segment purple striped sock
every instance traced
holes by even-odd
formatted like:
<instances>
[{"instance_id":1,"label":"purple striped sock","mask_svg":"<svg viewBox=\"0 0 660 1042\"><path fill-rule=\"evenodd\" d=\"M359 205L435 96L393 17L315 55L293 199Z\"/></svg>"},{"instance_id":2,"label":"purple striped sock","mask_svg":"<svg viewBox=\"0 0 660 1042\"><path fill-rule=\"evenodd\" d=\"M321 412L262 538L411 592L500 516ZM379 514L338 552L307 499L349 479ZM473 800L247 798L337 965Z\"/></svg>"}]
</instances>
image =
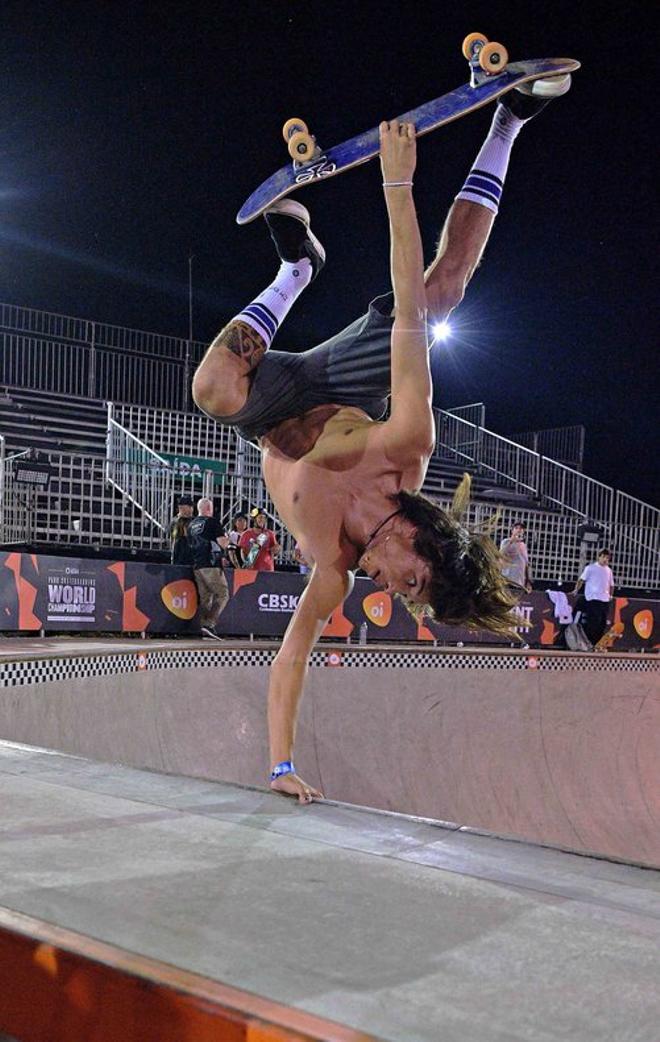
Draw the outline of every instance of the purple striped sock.
<instances>
[{"instance_id":1,"label":"purple striped sock","mask_svg":"<svg viewBox=\"0 0 660 1042\"><path fill-rule=\"evenodd\" d=\"M283 262L273 283L234 318L249 325L263 338L268 349L281 323L298 297L310 282L312 277L312 266L308 257L294 263Z\"/></svg>"},{"instance_id":2,"label":"purple striped sock","mask_svg":"<svg viewBox=\"0 0 660 1042\"><path fill-rule=\"evenodd\" d=\"M490 209L493 213L497 214L508 167L512 144L524 123L498 103L488 135L478 155L463 187L456 198L469 200Z\"/></svg>"}]
</instances>

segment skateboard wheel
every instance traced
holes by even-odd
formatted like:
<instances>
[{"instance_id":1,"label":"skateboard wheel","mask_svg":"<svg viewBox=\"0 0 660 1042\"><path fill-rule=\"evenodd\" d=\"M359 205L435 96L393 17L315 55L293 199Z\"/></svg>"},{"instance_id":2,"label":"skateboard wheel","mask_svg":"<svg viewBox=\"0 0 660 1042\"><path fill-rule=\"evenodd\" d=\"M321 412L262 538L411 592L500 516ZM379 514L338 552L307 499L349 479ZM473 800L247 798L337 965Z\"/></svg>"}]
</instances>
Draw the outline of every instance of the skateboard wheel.
<instances>
[{"instance_id":1,"label":"skateboard wheel","mask_svg":"<svg viewBox=\"0 0 660 1042\"><path fill-rule=\"evenodd\" d=\"M305 162L313 157L315 149L315 143L313 137L307 132L294 132L289 138L288 143L288 150L291 158L299 162Z\"/></svg>"},{"instance_id":2,"label":"skateboard wheel","mask_svg":"<svg viewBox=\"0 0 660 1042\"><path fill-rule=\"evenodd\" d=\"M475 49L480 49L486 44L488 43L488 38L482 34L477 32L474 32L465 37L462 46L462 52L464 57L469 61L475 56Z\"/></svg>"},{"instance_id":3,"label":"skateboard wheel","mask_svg":"<svg viewBox=\"0 0 660 1042\"><path fill-rule=\"evenodd\" d=\"M508 53L505 47L499 43L489 42L481 48L478 58L480 67L486 72L491 74L502 72L508 63Z\"/></svg>"},{"instance_id":4,"label":"skateboard wheel","mask_svg":"<svg viewBox=\"0 0 660 1042\"><path fill-rule=\"evenodd\" d=\"M285 122L282 129L282 133L285 141L288 143L293 133L299 132L308 133L308 129L307 125L303 120L296 118L291 118Z\"/></svg>"}]
</instances>

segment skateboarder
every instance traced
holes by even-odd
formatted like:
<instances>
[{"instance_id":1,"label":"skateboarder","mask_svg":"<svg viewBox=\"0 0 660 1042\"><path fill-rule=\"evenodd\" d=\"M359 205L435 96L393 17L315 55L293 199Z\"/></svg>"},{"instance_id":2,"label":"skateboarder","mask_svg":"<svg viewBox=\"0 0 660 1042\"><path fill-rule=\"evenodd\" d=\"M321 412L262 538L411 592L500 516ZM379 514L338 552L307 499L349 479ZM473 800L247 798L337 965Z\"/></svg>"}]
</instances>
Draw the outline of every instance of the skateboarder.
<instances>
[{"instance_id":1,"label":"skateboarder","mask_svg":"<svg viewBox=\"0 0 660 1042\"><path fill-rule=\"evenodd\" d=\"M220 422L234 424L243 437L260 442L264 478L281 518L315 566L272 667L268 700L272 787L307 803L320 794L296 774L292 759L297 716L309 655L331 613L349 593L355 568L362 568L381 588L404 597L412 610L451 623L478 626L500 633L513 633L517 619L510 614L515 602L501 573L498 552L488 536L468 532L460 520L469 502L469 477L464 478L448 514L418 493L435 443L425 317L445 318L462 299L465 288L479 262L497 212L512 144L524 122L548 102L547 89L543 99L514 91L497 107L489 134L449 214L435 260L424 274L421 242L412 192L416 155L415 127L395 121L380 126L383 190L390 223L392 293L372 301L368 313L332 339L301 355L268 350L276 331L296 298L320 271L325 259L323 248L310 230L306 208L290 200L279 201L265 216L282 263L275 281L233 320L213 342L194 376L193 393L197 406ZM373 422L382 416L391 390L391 414L385 423ZM565 77L556 90L563 94L570 84Z\"/></svg>"}]
</instances>

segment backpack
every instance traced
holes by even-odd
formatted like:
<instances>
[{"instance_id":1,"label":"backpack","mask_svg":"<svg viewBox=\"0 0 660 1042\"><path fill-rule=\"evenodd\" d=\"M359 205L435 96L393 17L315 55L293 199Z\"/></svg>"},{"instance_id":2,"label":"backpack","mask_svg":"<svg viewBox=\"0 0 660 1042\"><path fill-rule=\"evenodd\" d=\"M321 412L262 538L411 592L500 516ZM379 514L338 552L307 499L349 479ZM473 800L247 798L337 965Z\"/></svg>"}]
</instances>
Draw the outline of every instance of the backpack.
<instances>
[{"instance_id":1,"label":"backpack","mask_svg":"<svg viewBox=\"0 0 660 1042\"><path fill-rule=\"evenodd\" d=\"M579 622L575 622L566 626L564 633L565 642L567 647L573 651L593 651L593 646L587 637L583 628Z\"/></svg>"}]
</instances>

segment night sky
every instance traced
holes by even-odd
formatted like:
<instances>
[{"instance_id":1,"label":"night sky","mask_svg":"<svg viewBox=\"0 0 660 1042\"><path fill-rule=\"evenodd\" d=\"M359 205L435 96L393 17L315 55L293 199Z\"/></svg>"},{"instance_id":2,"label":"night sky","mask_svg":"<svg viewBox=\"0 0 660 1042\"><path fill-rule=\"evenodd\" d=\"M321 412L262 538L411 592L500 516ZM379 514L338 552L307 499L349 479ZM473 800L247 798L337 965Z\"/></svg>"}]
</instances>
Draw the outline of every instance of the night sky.
<instances>
[{"instance_id":1,"label":"night sky","mask_svg":"<svg viewBox=\"0 0 660 1042\"><path fill-rule=\"evenodd\" d=\"M288 160L280 126L290 115L304 118L323 147L332 145L458 86L468 76L460 45L466 33L477 30L507 46L511 60L568 55L584 62L571 91L523 129L514 147L502 205L483 263L454 319L456 337L447 344L441 399L446 407L484 400L488 426L501 433L584 422L587 428L587 474L658 505L657 370L657 232L654 219L657 143L653 40L649 6L517 3L408 3L311 1L219 3L6 3L3 7L0 104L0 298L6 302L186 337L188 328L188 256L193 253L194 337L207 341L273 278L277 262L262 220L239 228L234 214L258 184ZM298 192L329 255L324 273L302 297L280 335L279 349L303 350L341 329L389 286L387 225L377 163ZM415 194L427 258L431 256L445 215L491 123L491 106L419 140Z\"/></svg>"}]
</instances>

